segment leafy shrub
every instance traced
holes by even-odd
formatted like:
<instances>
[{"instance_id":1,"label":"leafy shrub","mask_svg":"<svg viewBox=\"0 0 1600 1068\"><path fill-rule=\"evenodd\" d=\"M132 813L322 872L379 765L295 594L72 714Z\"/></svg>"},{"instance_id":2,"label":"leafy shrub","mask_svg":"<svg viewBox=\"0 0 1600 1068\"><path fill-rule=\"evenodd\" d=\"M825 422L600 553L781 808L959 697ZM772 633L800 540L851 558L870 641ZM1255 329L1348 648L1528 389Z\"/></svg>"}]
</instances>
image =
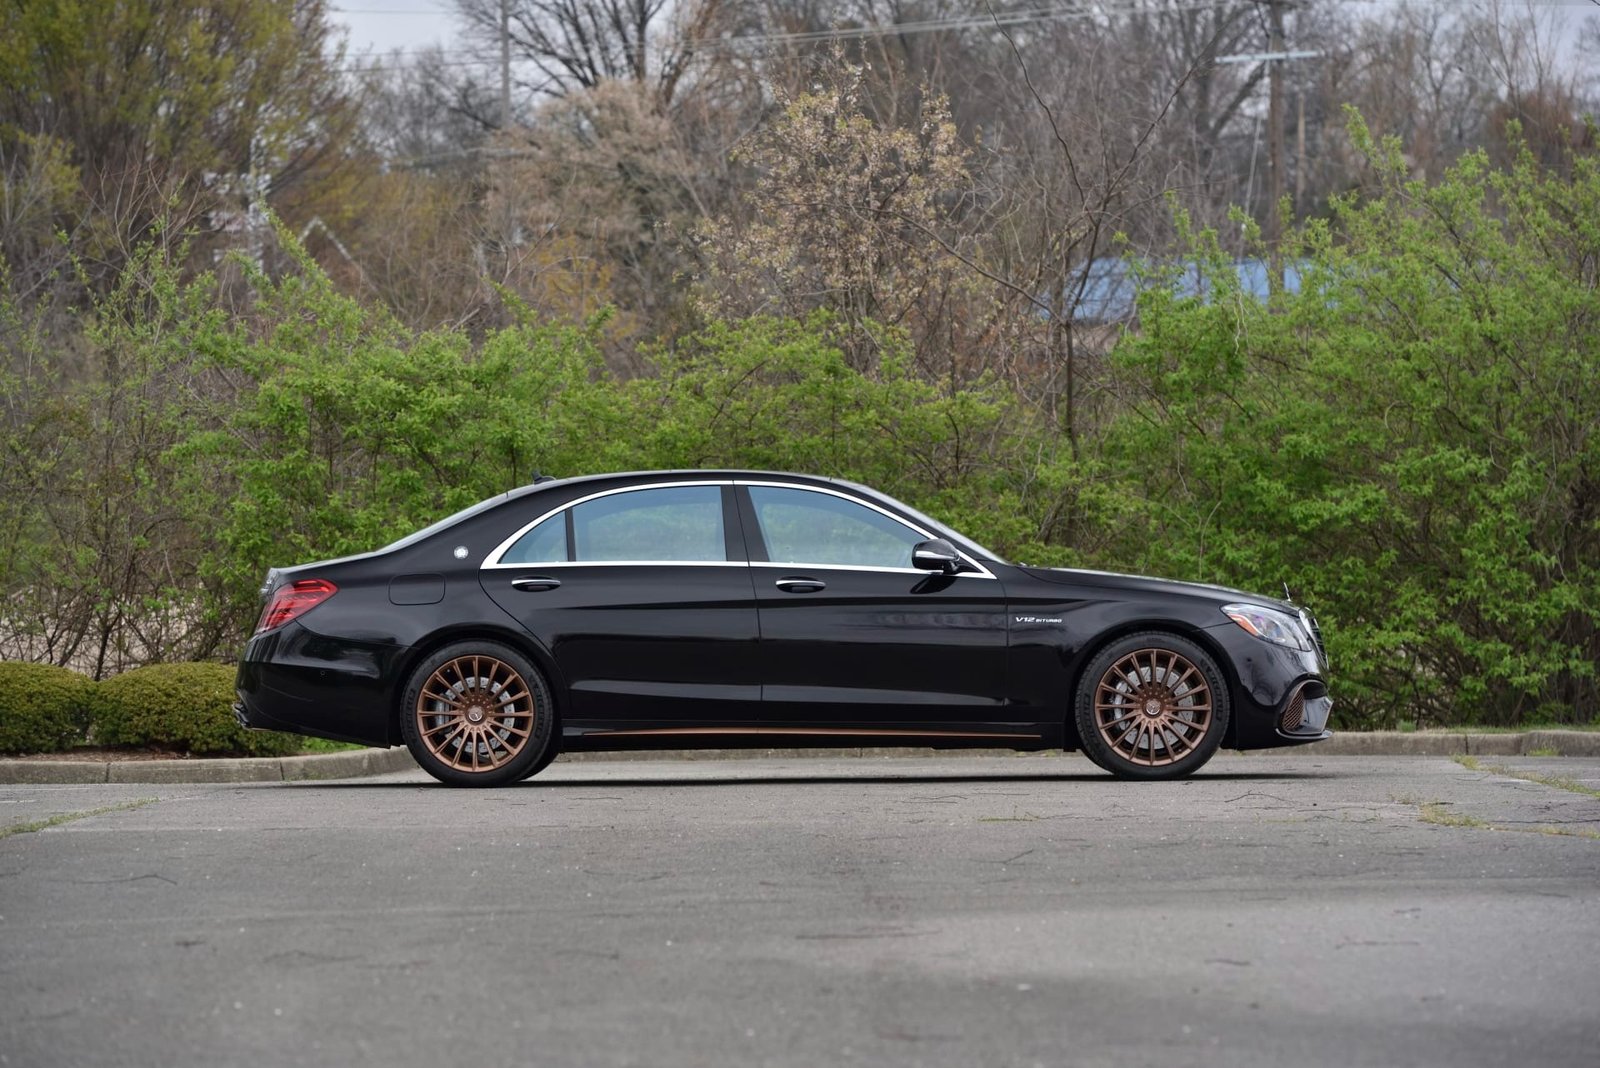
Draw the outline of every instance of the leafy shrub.
<instances>
[{"instance_id":1,"label":"leafy shrub","mask_svg":"<svg viewBox=\"0 0 1600 1068\"><path fill-rule=\"evenodd\" d=\"M92 685L86 677L65 668L49 664L9 661L0 663L0 752L55 752L83 739L88 723L88 701Z\"/></svg>"},{"instance_id":2,"label":"leafy shrub","mask_svg":"<svg viewBox=\"0 0 1600 1068\"><path fill-rule=\"evenodd\" d=\"M91 705L96 742L109 745L149 745L188 751L193 754L271 756L296 751L300 738L286 733L247 731L238 725L232 711L235 673L233 667L212 663L151 664L102 681L94 689Z\"/></svg>"},{"instance_id":3,"label":"leafy shrub","mask_svg":"<svg viewBox=\"0 0 1600 1068\"><path fill-rule=\"evenodd\" d=\"M1205 297L1157 286L1140 301L1141 332L1127 335L1115 354L1120 387L1133 406L1107 433L1105 458L1130 488L1128 539L1117 551L1124 567L1271 592L1285 582L1319 614L1331 649L1336 726L1391 727L1399 713L1429 724L1589 723L1600 717L1600 440L1599 313L1593 267L1600 254L1600 157L1577 157L1568 175L1542 168L1526 150L1508 170L1494 170L1482 153L1469 154L1431 187L1407 175L1397 143L1377 146L1356 122L1351 135L1372 154L1381 194L1335 200L1332 220L1311 222L1285 246L1300 279L1265 302L1247 298L1214 235L1195 235L1188 258L1206 278Z\"/></svg>"}]
</instances>

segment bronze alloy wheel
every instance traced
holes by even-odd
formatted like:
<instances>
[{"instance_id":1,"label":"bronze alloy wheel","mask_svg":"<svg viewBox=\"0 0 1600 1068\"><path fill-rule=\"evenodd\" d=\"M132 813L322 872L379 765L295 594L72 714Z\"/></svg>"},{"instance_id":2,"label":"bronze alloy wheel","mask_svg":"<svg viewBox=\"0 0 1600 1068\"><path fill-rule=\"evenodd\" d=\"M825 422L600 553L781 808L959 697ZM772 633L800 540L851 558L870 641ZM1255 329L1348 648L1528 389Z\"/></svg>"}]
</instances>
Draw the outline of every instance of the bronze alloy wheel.
<instances>
[{"instance_id":1,"label":"bronze alloy wheel","mask_svg":"<svg viewBox=\"0 0 1600 1068\"><path fill-rule=\"evenodd\" d=\"M434 760L447 771L480 777L506 768L522 756L536 736L542 737L539 720L547 711L543 685L532 686L517 667L498 656L479 651L450 657L437 665L415 691L411 734Z\"/></svg>"},{"instance_id":2,"label":"bronze alloy wheel","mask_svg":"<svg viewBox=\"0 0 1600 1068\"><path fill-rule=\"evenodd\" d=\"M1227 697L1215 665L1202 649L1177 635L1155 634L1133 635L1106 648L1089 665L1079 693L1078 714L1079 734L1086 754L1113 773L1135 778L1165 778L1186 775L1208 760L1218 746L1227 723Z\"/></svg>"},{"instance_id":3,"label":"bronze alloy wheel","mask_svg":"<svg viewBox=\"0 0 1600 1068\"><path fill-rule=\"evenodd\" d=\"M549 688L539 668L520 651L502 642L472 639L438 649L414 668L399 706L401 734L417 763L434 778L452 786L497 786L513 784L546 765L558 750L556 715Z\"/></svg>"},{"instance_id":4,"label":"bronze alloy wheel","mask_svg":"<svg viewBox=\"0 0 1600 1068\"><path fill-rule=\"evenodd\" d=\"M1095 722L1102 738L1112 750L1135 764L1152 766L1171 764L1197 751L1199 743L1205 736L1212 714L1211 689L1196 665L1172 650L1145 648L1120 658L1101 677L1095 693Z\"/></svg>"}]
</instances>

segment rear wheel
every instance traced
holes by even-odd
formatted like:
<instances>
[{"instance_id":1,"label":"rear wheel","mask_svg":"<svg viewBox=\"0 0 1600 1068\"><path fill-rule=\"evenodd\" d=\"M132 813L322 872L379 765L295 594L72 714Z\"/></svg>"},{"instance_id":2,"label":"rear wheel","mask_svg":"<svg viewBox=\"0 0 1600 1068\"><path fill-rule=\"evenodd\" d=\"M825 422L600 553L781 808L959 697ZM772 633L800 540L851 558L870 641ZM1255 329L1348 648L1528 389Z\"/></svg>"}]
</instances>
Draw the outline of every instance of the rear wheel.
<instances>
[{"instance_id":1,"label":"rear wheel","mask_svg":"<svg viewBox=\"0 0 1600 1068\"><path fill-rule=\"evenodd\" d=\"M1225 683L1213 659L1195 643L1174 634L1151 631L1119 639L1102 650L1086 668L1076 694L1075 718L1084 751L1095 763L1119 777L1134 779L1172 779L1187 776L1206 763L1219 747L1229 719L1230 703Z\"/></svg>"},{"instance_id":2,"label":"rear wheel","mask_svg":"<svg viewBox=\"0 0 1600 1068\"><path fill-rule=\"evenodd\" d=\"M559 746L552 741L547 747L543 755L521 777L525 779L535 776L556 759L560 754Z\"/></svg>"},{"instance_id":3,"label":"rear wheel","mask_svg":"<svg viewBox=\"0 0 1600 1068\"><path fill-rule=\"evenodd\" d=\"M415 669L406 688L401 709L402 736L419 765L438 780L452 786L497 786L516 782L536 772L552 746L553 707L548 687L538 669L516 650L496 642L471 641L452 644L431 655Z\"/></svg>"}]
</instances>

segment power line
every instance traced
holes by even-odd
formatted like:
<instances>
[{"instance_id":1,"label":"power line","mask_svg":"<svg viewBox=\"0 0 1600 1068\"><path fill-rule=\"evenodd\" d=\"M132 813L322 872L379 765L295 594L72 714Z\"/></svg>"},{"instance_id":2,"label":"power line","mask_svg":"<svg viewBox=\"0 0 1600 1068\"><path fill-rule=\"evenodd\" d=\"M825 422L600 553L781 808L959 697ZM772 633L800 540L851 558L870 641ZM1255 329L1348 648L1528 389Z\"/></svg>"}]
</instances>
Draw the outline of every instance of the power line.
<instances>
[{"instance_id":1,"label":"power line","mask_svg":"<svg viewBox=\"0 0 1600 1068\"><path fill-rule=\"evenodd\" d=\"M747 49L874 37L1003 28L1031 23L1113 16L1132 13L1167 14L1227 7L1239 0L1206 0L1194 3L1149 7L1136 0L1118 0L1113 3L1068 6L989 14L795 32L699 38L686 41L686 45L700 51ZM476 58L439 64L445 66L474 66L495 62L497 58L484 51L471 49L439 50L424 49L404 54L468 55ZM393 64L378 63L346 68L346 73L361 73L395 69Z\"/></svg>"},{"instance_id":2,"label":"power line","mask_svg":"<svg viewBox=\"0 0 1600 1068\"><path fill-rule=\"evenodd\" d=\"M1004 28L1034 23L1115 17L1127 14L1163 15L1215 9L1244 4L1251 0L1204 0L1200 2L1152 6L1137 0L1116 0L1106 3L1080 4L978 15L956 16L888 24L837 27L808 31L699 38L686 41L685 45L697 51L766 50L777 46L814 44L837 40ZM479 49L434 49L391 51L390 56L408 55L467 56L458 60L443 60L434 65L448 67L487 66L499 62L498 48L492 53ZM1480 0L1346 0L1353 3L1374 4L1414 3L1421 6L1474 7ZM408 65L382 61L343 68L345 73L357 74L409 69ZM1537 6L1558 7L1576 6L1572 0L1520 0Z\"/></svg>"}]
</instances>

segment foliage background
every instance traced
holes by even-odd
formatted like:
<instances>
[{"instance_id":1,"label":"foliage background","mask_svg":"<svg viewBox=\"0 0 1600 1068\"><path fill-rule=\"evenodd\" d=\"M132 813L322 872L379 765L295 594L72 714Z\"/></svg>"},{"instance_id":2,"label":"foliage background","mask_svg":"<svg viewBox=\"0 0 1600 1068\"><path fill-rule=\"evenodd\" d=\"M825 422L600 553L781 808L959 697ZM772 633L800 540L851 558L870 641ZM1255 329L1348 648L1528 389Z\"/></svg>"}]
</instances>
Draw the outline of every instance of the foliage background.
<instances>
[{"instance_id":1,"label":"foliage background","mask_svg":"<svg viewBox=\"0 0 1600 1068\"><path fill-rule=\"evenodd\" d=\"M103 678L149 663L231 659L248 630L266 567L364 550L540 473L724 464L819 471L874 483L1023 561L1145 571L1275 592L1285 581L1327 624L1341 724L1591 722L1597 714L1597 318L1599 23L1553 7L1121 2L1086 10L1009 9L984 23L941 3L459 0L460 50L350 61L324 0L153 0L118 6L65 1L0 8L0 659L54 662ZM502 6L515 23L509 100L470 57L491 52L497 80ZM1251 58L1277 41L1316 58L1273 65Z\"/></svg>"},{"instance_id":2,"label":"foliage background","mask_svg":"<svg viewBox=\"0 0 1600 1068\"><path fill-rule=\"evenodd\" d=\"M1587 156L1556 172L1524 153L1504 168L1475 153L1432 186L1409 178L1394 146L1367 144L1384 176L1380 193L1338 200L1330 218L1303 226L1284 249L1299 282L1256 300L1210 232L1185 228L1179 266L1146 274L1138 324L1115 345L1108 370L1117 402L1089 449L1072 449L1060 430L991 375L952 385L918 373L907 332L822 311L803 318L713 318L676 341L640 351L641 375L617 378L603 359L604 313L580 328L543 322L523 308L511 324L474 339L461 327L409 330L377 305L339 292L308 257L277 278L246 267L247 309L224 308L216 274L184 277L181 252L147 244L88 318L81 358L94 373L73 381L32 337L15 300L3 304L21 371L2 380L6 655L115 671L146 661L232 657L257 611L255 588L267 566L368 550L452 510L545 473L721 464L811 471L869 481L1028 562L1130 569L1272 591L1285 582L1324 619L1343 724L1382 724L1413 714L1431 723L1592 720L1600 624L1600 391L1594 383L1600 344L1600 167ZM871 363L861 367L863 330L872 332Z\"/></svg>"}]
</instances>

